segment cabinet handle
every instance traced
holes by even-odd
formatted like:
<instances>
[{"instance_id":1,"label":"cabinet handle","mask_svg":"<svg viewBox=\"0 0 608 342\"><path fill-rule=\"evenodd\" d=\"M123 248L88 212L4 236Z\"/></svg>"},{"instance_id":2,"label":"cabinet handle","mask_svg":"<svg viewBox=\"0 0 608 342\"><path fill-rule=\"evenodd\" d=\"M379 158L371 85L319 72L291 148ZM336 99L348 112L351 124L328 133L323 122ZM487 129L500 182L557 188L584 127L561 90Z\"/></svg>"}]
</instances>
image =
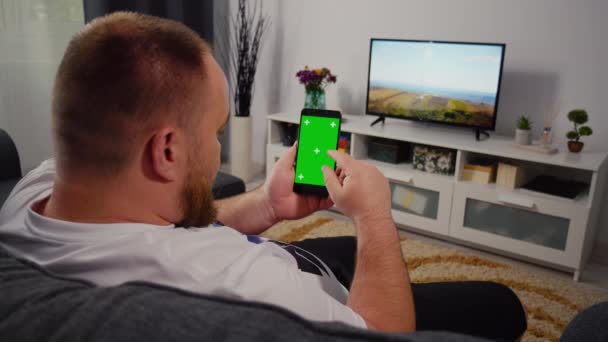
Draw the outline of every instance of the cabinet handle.
<instances>
[{"instance_id":1,"label":"cabinet handle","mask_svg":"<svg viewBox=\"0 0 608 342\"><path fill-rule=\"evenodd\" d=\"M534 201L519 197L510 195L508 195L502 194L498 196L498 201L504 204L512 205L520 207L528 208L532 209L536 206L535 205Z\"/></svg>"}]
</instances>

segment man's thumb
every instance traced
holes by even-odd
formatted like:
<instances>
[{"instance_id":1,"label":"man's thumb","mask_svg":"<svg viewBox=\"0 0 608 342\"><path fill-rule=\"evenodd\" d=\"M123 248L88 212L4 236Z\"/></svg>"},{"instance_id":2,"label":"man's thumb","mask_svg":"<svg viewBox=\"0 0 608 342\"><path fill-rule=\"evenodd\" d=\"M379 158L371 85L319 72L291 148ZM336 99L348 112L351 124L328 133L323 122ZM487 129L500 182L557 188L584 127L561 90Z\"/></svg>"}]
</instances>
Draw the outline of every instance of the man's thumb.
<instances>
[{"instance_id":1,"label":"man's thumb","mask_svg":"<svg viewBox=\"0 0 608 342\"><path fill-rule=\"evenodd\" d=\"M289 148L287 152L279 159L275 165L277 165L282 168L287 169L291 169L291 168L295 162L296 155L297 151L297 141L293 146Z\"/></svg>"},{"instance_id":2,"label":"man's thumb","mask_svg":"<svg viewBox=\"0 0 608 342\"><path fill-rule=\"evenodd\" d=\"M331 197L335 203L336 197L342 189L342 188L337 176L333 170L327 166L323 165L322 170L326 186Z\"/></svg>"}]
</instances>

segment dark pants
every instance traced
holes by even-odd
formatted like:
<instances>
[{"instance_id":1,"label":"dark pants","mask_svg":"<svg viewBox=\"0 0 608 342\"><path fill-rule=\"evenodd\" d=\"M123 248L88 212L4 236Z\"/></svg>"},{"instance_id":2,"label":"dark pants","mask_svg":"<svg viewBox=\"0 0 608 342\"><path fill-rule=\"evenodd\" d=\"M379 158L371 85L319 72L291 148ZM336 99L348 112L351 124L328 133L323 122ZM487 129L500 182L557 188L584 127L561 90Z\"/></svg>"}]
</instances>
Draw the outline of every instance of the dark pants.
<instances>
[{"instance_id":1,"label":"dark pants","mask_svg":"<svg viewBox=\"0 0 608 342\"><path fill-rule=\"evenodd\" d=\"M451 282L412 284L416 315L416 330L448 331L454 332L497 340L512 341L523 335L527 327L526 318L521 302L512 290L505 286L497 283L481 281L471 281L467 282ZM354 274L356 249L356 239L352 237L336 237L305 240L291 243L316 255L328 265L339 280L345 287L349 288Z\"/></svg>"}]
</instances>

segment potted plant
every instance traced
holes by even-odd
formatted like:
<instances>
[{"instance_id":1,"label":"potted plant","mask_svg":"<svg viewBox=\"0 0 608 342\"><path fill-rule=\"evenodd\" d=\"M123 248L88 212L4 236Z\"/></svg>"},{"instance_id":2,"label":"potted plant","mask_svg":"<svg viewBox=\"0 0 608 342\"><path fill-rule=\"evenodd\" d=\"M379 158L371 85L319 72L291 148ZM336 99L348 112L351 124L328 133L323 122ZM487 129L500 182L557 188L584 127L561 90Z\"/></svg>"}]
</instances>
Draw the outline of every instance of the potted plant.
<instances>
[{"instance_id":1,"label":"potted plant","mask_svg":"<svg viewBox=\"0 0 608 342\"><path fill-rule=\"evenodd\" d=\"M569 131L566 136L569 140L568 143L568 147L569 151L577 153L581 151L584 147L584 143L580 141L582 136L589 136L593 134L593 131L591 127L586 125L580 126L584 124L588 121L588 116L587 112L583 109L576 109L569 112L567 118L568 116L569 121L573 122L574 126L573 130Z\"/></svg>"},{"instance_id":2,"label":"potted plant","mask_svg":"<svg viewBox=\"0 0 608 342\"><path fill-rule=\"evenodd\" d=\"M263 14L261 2L248 0L239 0L235 17L230 20L230 36L226 38L227 46L223 45L222 41L218 42L219 52L226 65L230 88L233 116L230 121L230 172L234 175L248 181L252 175L251 155L252 133L251 107L254 91L254 84L260 50L262 43L262 37L268 26L268 17Z\"/></svg>"},{"instance_id":3,"label":"potted plant","mask_svg":"<svg viewBox=\"0 0 608 342\"><path fill-rule=\"evenodd\" d=\"M326 109L325 98L325 88L331 83L336 83L337 79L337 76L332 74L328 68L309 69L306 65L304 69L297 72L296 76L299 80L299 82L305 86L306 94L304 108L319 109Z\"/></svg>"},{"instance_id":4,"label":"potted plant","mask_svg":"<svg viewBox=\"0 0 608 342\"><path fill-rule=\"evenodd\" d=\"M516 126L516 130L515 141L517 144L524 145L531 145L531 130L532 122L529 117L523 115L518 118Z\"/></svg>"}]
</instances>

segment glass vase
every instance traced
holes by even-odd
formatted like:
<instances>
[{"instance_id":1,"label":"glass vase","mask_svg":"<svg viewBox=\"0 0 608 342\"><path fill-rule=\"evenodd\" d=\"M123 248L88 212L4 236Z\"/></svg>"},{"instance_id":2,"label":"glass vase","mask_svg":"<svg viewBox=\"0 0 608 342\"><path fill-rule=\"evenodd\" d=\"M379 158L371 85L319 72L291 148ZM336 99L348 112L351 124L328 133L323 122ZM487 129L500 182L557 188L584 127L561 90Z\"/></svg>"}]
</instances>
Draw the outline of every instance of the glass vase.
<instances>
[{"instance_id":1,"label":"glass vase","mask_svg":"<svg viewBox=\"0 0 608 342\"><path fill-rule=\"evenodd\" d=\"M317 109L326 109L325 96L325 89L306 89L306 94L304 108Z\"/></svg>"}]
</instances>

